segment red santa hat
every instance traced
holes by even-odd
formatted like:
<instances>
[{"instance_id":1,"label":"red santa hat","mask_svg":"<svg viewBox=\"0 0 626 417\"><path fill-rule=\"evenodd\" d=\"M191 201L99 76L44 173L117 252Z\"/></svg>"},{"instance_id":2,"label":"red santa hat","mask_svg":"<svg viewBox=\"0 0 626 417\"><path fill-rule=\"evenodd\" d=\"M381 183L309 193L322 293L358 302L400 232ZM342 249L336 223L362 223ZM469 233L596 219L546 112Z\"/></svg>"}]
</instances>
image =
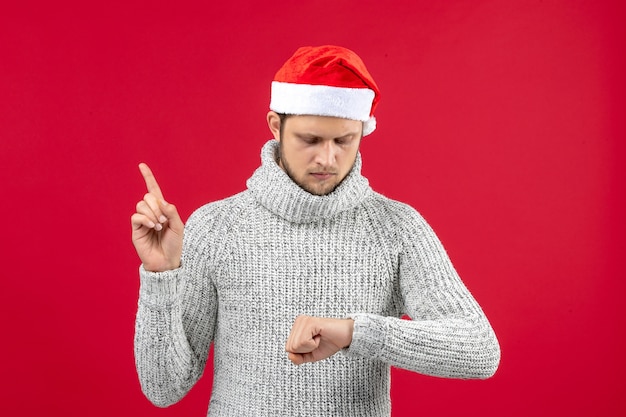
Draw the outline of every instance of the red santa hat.
<instances>
[{"instance_id":1,"label":"red santa hat","mask_svg":"<svg viewBox=\"0 0 626 417\"><path fill-rule=\"evenodd\" d=\"M376 127L374 112L380 97L378 88L362 61L354 52L339 46L326 45L317 47L300 47L276 74L272 83L270 109L278 113L297 115L314 115L340 117L364 122L363 136L370 134Z\"/></svg>"}]
</instances>

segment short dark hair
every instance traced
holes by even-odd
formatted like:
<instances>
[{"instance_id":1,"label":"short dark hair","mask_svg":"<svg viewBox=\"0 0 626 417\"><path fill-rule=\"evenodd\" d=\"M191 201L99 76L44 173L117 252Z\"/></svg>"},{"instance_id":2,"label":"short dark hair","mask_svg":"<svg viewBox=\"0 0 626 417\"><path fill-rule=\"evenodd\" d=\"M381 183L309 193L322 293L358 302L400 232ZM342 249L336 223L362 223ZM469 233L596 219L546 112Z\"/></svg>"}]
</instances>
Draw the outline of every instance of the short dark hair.
<instances>
[{"instance_id":1,"label":"short dark hair","mask_svg":"<svg viewBox=\"0 0 626 417\"><path fill-rule=\"evenodd\" d=\"M279 116L280 122L280 131L279 129L280 136L282 139L283 131L283 127L285 122L288 118L292 116L291 114L279 113L276 114Z\"/></svg>"}]
</instances>

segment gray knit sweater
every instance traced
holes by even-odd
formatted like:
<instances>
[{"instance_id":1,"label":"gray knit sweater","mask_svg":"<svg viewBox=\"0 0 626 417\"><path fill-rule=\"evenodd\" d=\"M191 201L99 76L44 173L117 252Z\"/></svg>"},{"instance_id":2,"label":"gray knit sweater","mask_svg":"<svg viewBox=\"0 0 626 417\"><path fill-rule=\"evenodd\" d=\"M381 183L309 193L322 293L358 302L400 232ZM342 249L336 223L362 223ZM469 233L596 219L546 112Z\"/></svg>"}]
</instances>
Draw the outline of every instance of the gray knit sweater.
<instances>
[{"instance_id":1,"label":"gray knit sweater","mask_svg":"<svg viewBox=\"0 0 626 417\"><path fill-rule=\"evenodd\" d=\"M440 242L422 217L413 208L375 193L361 174L360 154L351 172L334 192L326 196L313 196L292 182L274 161L278 143L272 139L262 148L262 164L247 182L248 190L227 199L208 204L195 211L186 224L181 268L156 274L140 269L141 281L135 340L136 366L144 393L155 405L166 406L180 400L203 373L210 346L214 342L214 378L208 416L388 416L390 412L390 365L430 375L460 378L487 378L495 372L501 357L498 342L481 309L460 280ZM284 346L294 319L300 314L340 318L351 317L356 322L350 347L324 361L296 366L289 361ZM412 320L400 319L406 313Z\"/></svg>"}]
</instances>

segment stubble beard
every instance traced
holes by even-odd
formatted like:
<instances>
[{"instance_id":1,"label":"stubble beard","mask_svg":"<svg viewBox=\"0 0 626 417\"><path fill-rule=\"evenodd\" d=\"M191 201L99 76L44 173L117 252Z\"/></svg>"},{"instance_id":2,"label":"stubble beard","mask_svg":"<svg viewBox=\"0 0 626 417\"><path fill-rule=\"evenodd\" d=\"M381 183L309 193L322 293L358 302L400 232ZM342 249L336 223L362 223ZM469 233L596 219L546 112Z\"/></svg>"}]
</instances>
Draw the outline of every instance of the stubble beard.
<instances>
[{"instance_id":1,"label":"stubble beard","mask_svg":"<svg viewBox=\"0 0 626 417\"><path fill-rule=\"evenodd\" d=\"M284 156L283 152L282 141L279 141L279 147L278 162L285 172L293 182L305 191L311 194L318 196L322 196L327 195L333 192L343 181L345 177L340 181L336 184L332 185L329 190L322 187L322 190L309 186L302 181L298 180L290 167L288 162Z\"/></svg>"}]
</instances>

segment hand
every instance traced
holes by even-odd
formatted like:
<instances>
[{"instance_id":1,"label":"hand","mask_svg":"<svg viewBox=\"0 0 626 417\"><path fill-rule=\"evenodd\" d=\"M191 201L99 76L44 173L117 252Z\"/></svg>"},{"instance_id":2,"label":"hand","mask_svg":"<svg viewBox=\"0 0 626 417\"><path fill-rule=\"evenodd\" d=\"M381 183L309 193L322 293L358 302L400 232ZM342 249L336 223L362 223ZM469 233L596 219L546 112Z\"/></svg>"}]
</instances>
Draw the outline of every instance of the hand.
<instances>
[{"instance_id":1,"label":"hand","mask_svg":"<svg viewBox=\"0 0 626 417\"><path fill-rule=\"evenodd\" d=\"M299 365L308 362L313 362L328 358L336 353L340 350L351 345L354 323L353 319L336 319L305 316L298 316L293 325L285 348L288 353L288 357L294 364Z\"/></svg>"},{"instance_id":2,"label":"hand","mask_svg":"<svg viewBox=\"0 0 626 417\"><path fill-rule=\"evenodd\" d=\"M179 268L182 250L182 241L184 225L179 216L175 206L166 202L158 184L151 170L146 164L142 163L139 168L147 187L147 192L142 200L137 203L136 212L131 216L132 232L132 240L136 250L146 270L155 272L159 272Z\"/></svg>"}]
</instances>

